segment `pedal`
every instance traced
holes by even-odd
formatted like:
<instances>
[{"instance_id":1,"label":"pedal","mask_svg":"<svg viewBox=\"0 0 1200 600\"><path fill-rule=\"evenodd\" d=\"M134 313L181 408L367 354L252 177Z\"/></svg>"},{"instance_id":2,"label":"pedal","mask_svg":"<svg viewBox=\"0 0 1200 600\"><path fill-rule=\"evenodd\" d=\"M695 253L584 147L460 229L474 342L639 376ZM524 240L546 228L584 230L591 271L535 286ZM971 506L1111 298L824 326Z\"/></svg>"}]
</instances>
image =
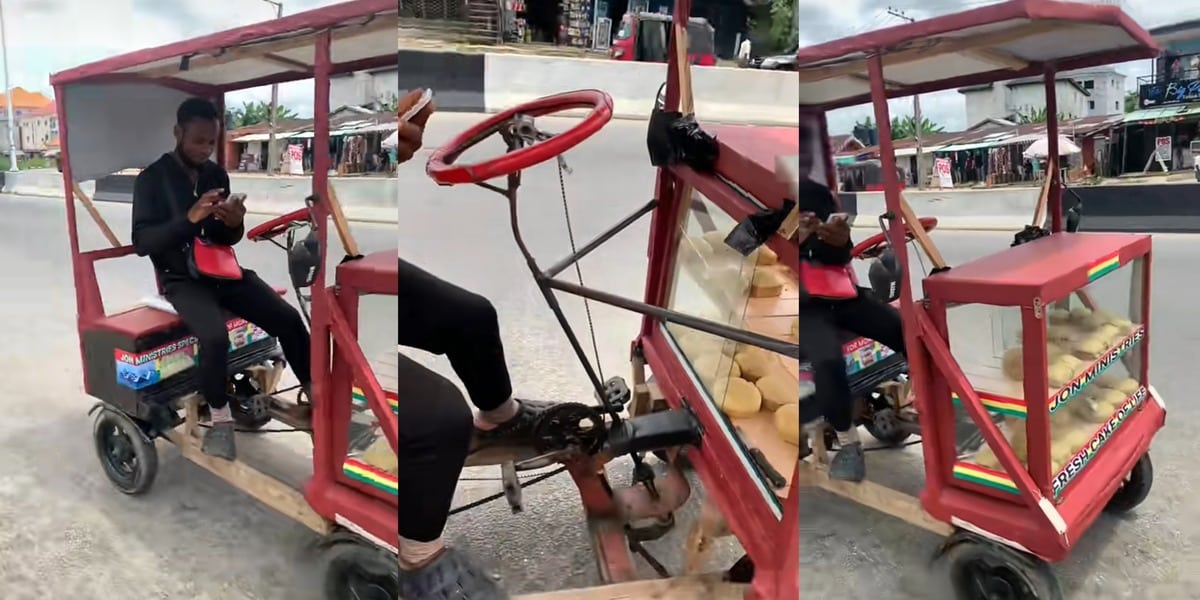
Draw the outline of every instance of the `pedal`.
<instances>
[{"instance_id":1,"label":"pedal","mask_svg":"<svg viewBox=\"0 0 1200 600\"><path fill-rule=\"evenodd\" d=\"M501 476L504 495L511 509L513 514L523 512L522 489L515 464L511 461L506 461L501 466Z\"/></svg>"},{"instance_id":2,"label":"pedal","mask_svg":"<svg viewBox=\"0 0 1200 600\"><path fill-rule=\"evenodd\" d=\"M682 446L699 445L702 435L702 430L698 421L689 411L682 409L674 409L641 415L622 420L620 425L610 429L608 436L608 447L614 455L649 452Z\"/></svg>"},{"instance_id":3,"label":"pedal","mask_svg":"<svg viewBox=\"0 0 1200 600\"><path fill-rule=\"evenodd\" d=\"M604 395L603 399L597 392L597 399L602 406L610 406L623 409L631 402L632 397L632 393L625 380L619 376L615 376L604 382Z\"/></svg>"}]
</instances>

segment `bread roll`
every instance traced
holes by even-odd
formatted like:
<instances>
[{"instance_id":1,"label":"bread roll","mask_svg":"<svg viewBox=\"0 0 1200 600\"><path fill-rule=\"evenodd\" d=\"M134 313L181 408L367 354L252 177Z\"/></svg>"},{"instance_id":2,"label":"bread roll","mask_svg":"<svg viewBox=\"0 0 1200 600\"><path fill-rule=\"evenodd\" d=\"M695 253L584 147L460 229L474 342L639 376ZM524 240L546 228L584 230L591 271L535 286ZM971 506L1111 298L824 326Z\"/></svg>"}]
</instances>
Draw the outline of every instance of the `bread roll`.
<instances>
[{"instance_id":1,"label":"bread roll","mask_svg":"<svg viewBox=\"0 0 1200 600\"><path fill-rule=\"evenodd\" d=\"M1010 445L1019 460L1023 462L1027 461L1027 436L1025 426L1025 422L1023 419L1007 418L1008 428L1011 432L1008 438Z\"/></svg>"},{"instance_id":2,"label":"bread roll","mask_svg":"<svg viewBox=\"0 0 1200 600\"><path fill-rule=\"evenodd\" d=\"M1074 335L1071 327L1063 325L1051 325L1047 327L1047 341L1062 346L1068 345Z\"/></svg>"},{"instance_id":3,"label":"bread roll","mask_svg":"<svg viewBox=\"0 0 1200 600\"><path fill-rule=\"evenodd\" d=\"M799 399L799 382L795 375L788 372L783 366L776 366L771 372L756 381L755 385L761 393L764 410L775 411L784 405L797 403Z\"/></svg>"},{"instance_id":4,"label":"bread roll","mask_svg":"<svg viewBox=\"0 0 1200 600\"><path fill-rule=\"evenodd\" d=\"M363 455L363 461L372 466L391 475L398 475L398 461L396 453L393 451L386 437L380 435L366 450Z\"/></svg>"},{"instance_id":5,"label":"bread roll","mask_svg":"<svg viewBox=\"0 0 1200 600\"><path fill-rule=\"evenodd\" d=\"M1049 323L1055 325L1063 325L1069 323L1071 316L1071 314L1069 310L1055 308L1048 311L1047 316Z\"/></svg>"},{"instance_id":6,"label":"bread roll","mask_svg":"<svg viewBox=\"0 0 1200 600\"><path fill-rule=\"evenodd\" d=\"M1127 397L1137 391L1142 386L1136 379L1130 378L1126 378L1114 385L1112 389L1119 391Z\"/></svg>"},{"instance_id":7,"label":"bread roll","mask_svg":"<svg viewBox=\"0 0 1200 600\"><path fill-rule=\"evenodd\" d=\"M1070 311L1070 323L1075 327L1087 331L1091 331L1097 329L1103 322L1089 309L1085 307L1076 307Z\"/></svg>"},{"instance_id":8,"label":"bread roll","mask_svg":"<svg viewBox=\"0 0 1200 600\"><path fill-rule=\"evenodd\" d=\"M1097 359L1101 356L1106 353L1109 348L1106 337L1099 335L1091 335L1080 341L1074 348L1074 354L1079 357L1091 361Z\"/></svg>"},{"instance_id":9,"label":"bread roll","mask_svg":"<svg viewBox=\"0 0 1200 600\"><path fill-rule=\"evenodd\" d=\"M791 338L795 339L799 339L799 321L798 317L793 317L790 326L790 334Z\"/></svg>"},{"instance_id":10,"label":"bread roll","mask_svg":"<svg viewBox=\"0 0 1200 600\"><path fill-rule=\"evenodd\" d=\"M788 404L779 408L774 414L774 424L781 439L785 442L795 446L799 446L800 430L799 404Z\"/></svg>"},{"instance_id":11,"label":"bread roll","mask_svg":"<svg viewBox=\"0 0 1200 600\"><path fill-rule=\"evenodd\" d=\"M743 346L738 347L734 355L734 359L740 368L742 378L752 382L764 377L770 372L770 367L779 365L766 350L753 346Z\"/></svg>"},{"instance_id":12,"label":"bread roll","mask_svg":"<svg viewBox=\"0 0 1200 600\"><path fill-rule=\"evenodd\" d=\"M724 387L724 395L716 398L721 411L731 418L746 418L751 417L758 413L762 406L762 397L758 389L752 383L741 378L724 378L718 383L718 387Z\"/></svg>"},{"instance_id":13,"label":"bread roll","mask_svg":"<svg viewBox=\"0 0 1200 600\"><path fill-rule=\"evenodd\" d=\"M1002 357L1002 372L1006 377L1015 381L1023 381L1023 348L1018 346L1005 351Z\"/></svg>"},{"instance_id":14,"label":"bread roll","mask_svg":"<svg viewBox=\"0 0 1200 600\"><path fill-rule=\"evenodd\" d=\"M740 370L736 362L729 357L718 352L707 352L690 361L693 368L702 381L709 383L721 378L740 377Z\"/></svg>"},{"instance_id":15,"label":"bread roll","mask_svg":"<svg viewBox=\"0 0 1200 600\"><path fill-rule=\"evenodd\" d=\"M778 256L772 249L765 245L758 247L756 258L757 265L764 266L774 265L778 263Z\"/></svg>"},{"instance_id":16,"label":"bread roll","mask_svg":"<svg viewBox=\"0 0 1200 600\"><path fill-rule=\"evenodd\" d=\"M1049 386L1053 388L1060 388L1073 379L1075 372L1074 368L1075 363L1064 360L1067 356L1063 356L1048 366L1047 375Z\"/></svg>"},{"instance_id":17,"label":"bread roll","mask_svg":"<svg viewBox=\"0 0 1200 600\"><path fill-rule=\"evenodd\" d=\"M1074 398L1069 405L1068 408L1076 419L1082 422L1097 424L1102 423L1108 419L1112 412L1107 410L1103 404L1097 400L1094 394L1084 396Z\"/></svg>"},{"instance_id":18,"label":"bread roll","mask_svg":"<svg viewBox=\"0 0 1200 600\"><path fill-rule=\"evenodd\" d=\"M755 269L752 280L750 295L753 298L762 298L777 297L781 295L784 283L782 278L779 274L772 270L764 269Z\"/></svg>"},{"instance_id":19,"label":"bread roll","mask_svg":"<svg viewBox=\"0 0 1200 600\"><path fill-rule=\"evenodd\" d=\"M1114 369L1110 367L1110 369L1102 373L1095 378L1094 383L1100 387L1109 388L1114 388L1123 378L1114 372Z\"/></svg>"},{"instance_id":20,"label":"bread roll","mask_svg":"<svg viewBox=\"0 0 1200 600\"><path fill-rule=\"evenodd\" d=\"M1105 414L1105 419L1111 416L1127 399L1129 395L1114 389L1099 388L1091 395L1096 403L1099 410Z\"/></svg>"},{"instance_id":21,"label":"bread roll","mask_svg":"<svg viewBox=\"0 0 1200 600\"><path fill-rule=\"evenodd\" d=\"M1002 468L995 453L986 443L983 447L979 449L971 460L976 464L983 467L997 470Z\"/></svg>"},{"instance_id":22,"label":"bread roll","mask_svg":"<svg viewBox=\"0 0 1200 600\"><path fill-rule=\"evenodd\" d=\"M1105 323L1099 327L1095 334L1095 336L1105 340L1107 345L1111 346L1116 341L1123 336L1117 326L1110 323Z\"/></svg>"}]
</instances>

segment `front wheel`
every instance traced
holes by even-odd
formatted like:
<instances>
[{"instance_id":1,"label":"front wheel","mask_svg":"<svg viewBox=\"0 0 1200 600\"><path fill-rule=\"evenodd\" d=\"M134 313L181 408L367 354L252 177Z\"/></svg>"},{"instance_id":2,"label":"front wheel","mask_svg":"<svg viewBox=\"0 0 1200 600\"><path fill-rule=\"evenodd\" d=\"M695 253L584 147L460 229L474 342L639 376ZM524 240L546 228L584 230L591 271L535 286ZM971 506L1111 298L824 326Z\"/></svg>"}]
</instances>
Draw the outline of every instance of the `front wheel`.
<instances>
[{"instance_id":1,"label":"front wheel","mask_svg":"<svg viewBox=\"0 0 1200 600\"><path fill-rule=\"evenodd\" d=\"M1148 451L1135 464L1121 485L1114 494L1104 509L1111 513L1125 513L1137 507L1148 497L1153 483L1153 466Z\"/></svg>"},{"instance_id":2,"label":"front wheel","mask_svg":"<svg viewBox=\"0 0 1200 600\"><path fill-rule=\"evenodd\" d=\"M944 588L935 597L962 600L1063 600L1064 596L1058 581L1048 565L1042 560L965 532L960 531L951 535L942 546L942 551L935 559L934 582Z\"/></svg>"},{"instance_id":3,"label":"front wheel","mask_svg":"<svg viewBox=\"0 0 1200 600\"><path fill-rule=\"evenodd\" d=\"M96 453L106 476L120 492L130 495L142 495L151 488L156 477L158 466L156 447L132 419L125 414L106 408L101 410L94 421L93 434Z\"/></svg>"},{"instance_id":4,"label":"front wheel","mask_svg":"<svg viewBox=\"0 0 1200 600\"><path fill-rule=\"evenodd\" d=\"M324 589L325 600L396 600L399 596L399 565L395 556L362 542L343 542L334 545L329 551Z\"/></svg>"}]
</instances>

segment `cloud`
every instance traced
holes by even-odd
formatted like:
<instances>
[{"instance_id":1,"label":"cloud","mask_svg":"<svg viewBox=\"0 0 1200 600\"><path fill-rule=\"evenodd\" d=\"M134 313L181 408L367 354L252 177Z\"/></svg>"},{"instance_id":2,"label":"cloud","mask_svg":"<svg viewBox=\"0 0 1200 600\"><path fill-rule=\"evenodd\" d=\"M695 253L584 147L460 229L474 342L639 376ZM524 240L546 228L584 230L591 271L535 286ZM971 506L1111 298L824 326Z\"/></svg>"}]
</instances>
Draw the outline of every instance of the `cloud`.
<instances>
[{"instance_id":1,"label":"cloud","mask_svg":"<svg viewBox=\"0 0 1200 600\"><path fill-rule=\"evenodd\" d=\"M10 84L49 94L51 90L48 82L50 74L118 54L174 42L273 18L275 7L260 0L78 0L7 0L4 4ZM303 115L312 115L312 81L301 81L280 85L280 103ZM237 105L245 101L269 101L270 89L266 87L230 93L226 99L228 105ZM285 0L285 15L335 3L339 0Z\"/></svg>"},{"instance_id":2,"label":"cloud","mask_svg":"<svg viewBox=\"0 0 1200 600\"><path fill-rule=\"evenodd\" d=\"M903 23L901 18L889 14L889 9L894 9L914 19L922 19L996 3L1000 0L839 0L833 3L826 0L798 0L802 28L801 43L813 44L855 35ZM1123 9L1146 28L1200 18L1200 2L1163 2L1159 0L1123 0ZM965 129L965 102L958 92L951 90L921 96L922 115L950 131ZM828 114L829 130L835 133L848 133L855 123L874 114L871 105L834 110ZM1118 64L1116 68L1127 76L1126 85L1128 90L1136 90L1137 77L1150 74L1150 61ZM913 105L911 97L889 101L889 112L895 116L911 116Z\"/></svg>"}]
</instances>

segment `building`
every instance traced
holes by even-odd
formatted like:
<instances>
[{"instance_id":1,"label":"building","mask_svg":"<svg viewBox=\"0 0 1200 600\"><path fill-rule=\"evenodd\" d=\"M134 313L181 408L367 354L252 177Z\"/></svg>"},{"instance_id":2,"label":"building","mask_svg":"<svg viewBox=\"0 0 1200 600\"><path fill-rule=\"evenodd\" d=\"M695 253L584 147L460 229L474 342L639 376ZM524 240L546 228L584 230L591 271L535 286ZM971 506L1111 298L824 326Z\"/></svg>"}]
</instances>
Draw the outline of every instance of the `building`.
<instances>
[{"instance_id":1,"label":"building","mask_svg":"<svg viewBox=\"0 0 1200 600\"><path fill-rule=\"evenodd\" d=\"M13 116L16 122L16 127L12 129L13 139L19 152L23 147L20 134L20 125L22 118L33 112L45 109L53 103L51 99L37 92L30 92L20 87L14 87L12 91L12 100ZM8 119L7 111L9 100L8 96L0 93L0 153L8 154L9 150L9 130L11 126ZM57 127L55 127L55 135L57 135Z\"/></svg>"},{"instance_id":2,"label":"building","mask_svg":"<svg viewBox=\"0 0 1200 600\"><path fill-rule=\"evenodd\" d=\"M1039 77L1029 77L963 88L959 89L965 100L967 123L979 123L989 119L1001 119L1020 122L1022 116L1032 116L1045 110L1045 93L1043 80ZM1094 103L1092 92L1069 75L1060 74L1056 84L1058 112L1068 118L1081 118L1090 114L1089 102Z\"/></svg>"},{"instance_id":3,"label":"building","mask_svg":"<svg viewBox=\"0 0 1200 600\"><path fill-rule=\"evenodd\" d=\"M26 154L39 155L58 147L58 126L56 104L52 102L44 107L25 112L16 118L19 133L18 146Z\"/></svg>"},{"instance_id":4,"label":"building","mask_svg":"<svg viewBox=\"0 0 1200 600\"><path fill-rule=\"evenodd\" d=\"M330 82L330 106L366 106L374 104L386 104L397 99L398 81L398 71L396 67L386 67L377 69L357 72L331 77Z\"/></svg>"},{"instance_id":5,"label":"building","mask_svg":"<svg viewBox=\"0 0 1200 600\"><path fill-rule=\"evenodd\" d=\"M1083 89L1090 93L1086 102L1087 112L1075 116L1082 118L1106 116L1124 113L1124 105L1126 76L1112 67L1105 66L1091 69L1067 71L1062 74L1076 80Z\"/></svg>"},{"instance_id":6,"label":"building","mask_svg":"<svg viewBox=\"0 0 1200 600\"><path fill-rule=\"evenodd\" d=\"M1200 137L1200 36L1200 19L1155 28L1149 31L1163 51L1154 61L1151 75L1138 78L1138 109L1125 115L1121 144L1123 172L1154 170L1184 170L1193 168L1193 160L1188 146Z\"/></svg>"}]
</instances>

